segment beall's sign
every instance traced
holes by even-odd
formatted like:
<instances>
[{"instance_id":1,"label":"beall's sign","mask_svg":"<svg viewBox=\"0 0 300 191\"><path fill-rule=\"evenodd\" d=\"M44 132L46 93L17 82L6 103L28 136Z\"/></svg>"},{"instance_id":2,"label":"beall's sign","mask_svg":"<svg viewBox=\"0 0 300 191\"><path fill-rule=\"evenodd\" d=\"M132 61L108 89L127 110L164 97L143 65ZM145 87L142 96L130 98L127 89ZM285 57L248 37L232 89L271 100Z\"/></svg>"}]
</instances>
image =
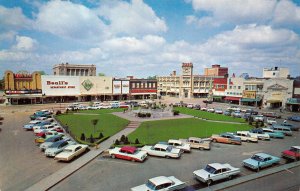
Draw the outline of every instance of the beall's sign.
<instances>
[{"instance_id":1,"label":"beall's sign","mask_svg":"<svg viewBox=\"0 0 300 191\"><path fill-rule=\"evenodd\" d=\"M47 75L43 75L42 78L42 86L43 94L45 94L47 96L75 96L80 94L80 88L79 77L77 76L57 76Z\"/></svg>"}]
</instances>

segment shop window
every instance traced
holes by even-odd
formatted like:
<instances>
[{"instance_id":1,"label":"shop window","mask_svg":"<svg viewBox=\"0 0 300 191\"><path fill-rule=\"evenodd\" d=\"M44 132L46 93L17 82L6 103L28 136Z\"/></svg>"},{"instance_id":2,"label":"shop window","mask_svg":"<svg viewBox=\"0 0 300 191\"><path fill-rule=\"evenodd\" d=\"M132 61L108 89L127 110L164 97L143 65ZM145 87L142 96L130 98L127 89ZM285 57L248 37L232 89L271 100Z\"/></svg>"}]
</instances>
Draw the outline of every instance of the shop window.
<instances>
[{"instance_id":1,"label":"shop window","mask_svg":"<svg viewBox=\"0 0 300 191\"><path fill-rule=\"evenodd\" d=\"M140 83L136 83L136 88L140 88Z\"/></svg>"},{"instance_id":2,"label":"shop window","mask_svg":"<svg viewBox=\"0 0 300 191\"><path fill-rule=\"evenodd\" d=\"M238 89L241 89L241 86L238 86Z\"/></svg>"},{"instance_id":3,"label":"shop window","mask_svg":"<svg viewBox=\"0 0 300 191\"><path fill-rule=\"evenodd\" d=\"M144 83L141 83L141 88L144 88Z\"/></svg>"}]
</instances>

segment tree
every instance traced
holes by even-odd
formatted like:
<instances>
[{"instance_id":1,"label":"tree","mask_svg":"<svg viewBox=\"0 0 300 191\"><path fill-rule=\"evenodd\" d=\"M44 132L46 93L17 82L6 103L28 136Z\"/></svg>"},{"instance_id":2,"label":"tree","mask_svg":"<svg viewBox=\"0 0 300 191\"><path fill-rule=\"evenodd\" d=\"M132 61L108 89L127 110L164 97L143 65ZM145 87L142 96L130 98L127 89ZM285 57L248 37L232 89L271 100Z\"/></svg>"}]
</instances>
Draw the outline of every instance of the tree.
<instances>
[{"instance_id":1,"label":"tree","mask_svg":"<svg viewBox=\"0 0 300 191\"><path fill-rule=\"evenodd\" d=\"M4 90L5 86L4 76L3 79L0 80L0 90Z\"/></svg>"},{"instance_id":2,"label":"tree","mask_svg":"<svg viewBox=\"0 0 300 191\"><path fill-rule=\"evenodd\" d=\"M140 144L139 140L138 139L137 137L135 140L135 144Z\"/></svg>"},{"instance_id":3,"label":"tree","mask_svg":"<svg viewBox=\"0 0 300 191\"><path fill-rule=\"evenodd\" d=\"M39 73L41 75L46 75L45 71L37 71L37 73Z\"/></svg>"},{"instance_id":4,"label":"tree","mask_svg":"<svg viewBox=\"0 0 300 191\"><path fill-rule=\"evenodd\" d=\"M105 73L98 73L98 76L105 76Z\"/></svg>"},{"instance_id":5,"label":"tree","mask_svg":"<svg viewBox=\"0 0 300 191\"><path fill-rule=\"evenodd\" d=\"M94 127L94 131L93 134L95 134L95 126L97 125L98 121L98 119L92 119L91 122Z\"/></svg>"},{"instance_id":6,"label":"tree","mask_svg":"<svg viewBox=\"0 0 300 191\"><path fill-rule=\"evenodd\" d=\"M147 79L156 79L158 77L155 75L153 76L148 76Z\"/></svg>"},{"instance_id":7,"label":"tree","mask_svg":"<svg viewBox=\"0 0 300 191\"><path fill-rule=\"evenodd\" d=\"M80 140L85 141L86 137L85 139L85 134L83 133L82 132Z\"/></svg>"},{"instance_id":8,"label":"tree","mask_svg":"<svg viewBox=\"0 0 300 191\"><path fill-rule=\"evenodd\" d=\"M102 132L100 132L99 136L99 140L100 139L104 137Z\"/></svg>"},{"instance_id":9,"label":"tree","mask_svg":"<svg viewBox=\"0 0 300 191\"><path fill-rule=\"evenodd\" d=\"M94 139L91 133L90 139L90 143L94 143Z\"/></svg>"}]
</instances>

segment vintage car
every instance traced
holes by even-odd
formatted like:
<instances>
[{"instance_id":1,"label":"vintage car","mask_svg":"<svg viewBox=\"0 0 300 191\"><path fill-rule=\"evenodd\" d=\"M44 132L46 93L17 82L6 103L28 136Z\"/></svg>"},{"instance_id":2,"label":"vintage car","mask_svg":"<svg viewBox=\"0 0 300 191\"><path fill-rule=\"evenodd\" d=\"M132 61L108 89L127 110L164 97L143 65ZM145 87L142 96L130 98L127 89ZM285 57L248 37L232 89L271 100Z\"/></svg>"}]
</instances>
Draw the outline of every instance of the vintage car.
<instances>
[{"instance_id":1,"label":"vintage car","mask_svg":"<svg viewBox=\"0 0 300 191\"><path fill-rule=\"evenodd\" d=\"M44 140L46 141L39 146L42 152L43 151L44 151L55 142L59 141L64 139L64 135L60 134L61 135L56 135L46 139Z\"/></svg>"},{"instance_id":2,"label":"vintage car","mask_svg":"<svg viewBox=\"0 0 300 191\"><path fill-rule=\"evenodd\" d=\"M198 104L194 105L193 109L198 110L202 109L200 108L202 107Z\"/></svg>"},{"instance_id":3,"label":"vintage car","mask_svg":"<svg viewBox=\"0 0 300 191\"><path fill-rule=\"evenodd\" d=\"M23 129L28 130L33 130L33 127L38 125L39 124L43 122L38 120L32 120L34 121L30 121L29 124L24 125L23 128Z\"/></svg>"},{"instance_id":4,"label":"vintage car","mask_svg":"<svg viewBox=\"0 0 300 191\"><path fill-rule=\"evenodd\" d=\"M194 137L190 137L187 139L180 139L180 140L189 144L191 148L202 150L210 150L211 148L211 141L209 140L205 140L200 138Z\"/></svg>"},{"instance_id":5,"label":"vintage car","mask_svg":"<svg viewBox=\"0 0 300 191\"><path fill-rule=\"evenodd\" d=\"M300 159L300 146L293 146L288 150L284 150L282 153L282 157L290 160L299 161Z\"/></svg>"},{"instance_id":6,"label":"vintage car","mask_svg":"<svg viewBox=\"0 0 300 191\"><path fill-rule=\"evenodd\" d=\"M145 146L141 148L142 151L146 151L148 155L163 157L168 158L179 158L183 152L181 150L168 145L162 144L157 144L153 146Z\"/></svg>"},{"instance_id":7,"label":"vintage car","mask_svg":"<svg viewBox=\"0 0 300 191\"><path fill-rule=\"evenodd\" d=\"M186 187L186 183L178 179L173 176L165 177L167 176L161 176L153 178L152 178L147 181L147 183L130 189L132 190L130 191L157 191L155 190L168 191L179 190L184 188Z\"/></svg>"},{"instance_id":8,"label":"vintage car","mask_svg":"<svg viewBox=\"0 0 300 191\"><path fill-rule=\"evenodd\" d=\"M225 110L223 114L227 116L231 116L231 110Z\"/></svg>"},{"instance_id":9,"label":"vintage car","mask_svg":"<svg viewBox=\"0 0 300 191\"><path fill-rule=\"evenodd\" d=\"M195 104L188 103L187 106L187 108L193 109L194 105Z\"/></svg>"},{"instance_id":10,"label":"vintage car","mask_svg":"<svg viewBox=\"0 0 300 191\"><path fill-rule=\"evenodd\" d=\"M250 135L256 135L259 140L270 140L270 138L269 134L265 133L260 129L251 129L249 132Z\"/></svg>"},{"instance_id":11,"label":"vintage car","mask_svg":"<svg viewBox=\"0 0 300 191\"><path fill-rule=\"evenodd\" d=\"M241 112L241 109L240 108L235 106L232 106L226 109L234 112L236 111Z\"/></svg>"},{"instance_id":12,"label":"vintage car","mask_svg":"<svg viewBox=\"0 0 300 191\"><path fill-rule=\"evenodd\" d=\"M274 132L280 132L287 136L292 136L293 134L292 130L288 127L280 125L275 124L275 125L273 124L270 128L274 130Z\"/></svg>"},{"instance_id":13,"label":"vintage car","mask_svg":"<svg viewBox=\"0 0 300 191\"><path fill-rule=\"evenodd\" d=\"M263 115L253 115L252 117L254 122L263 122L265 118Z\"/></svg>"},{"instance_id":14,"label":"vintage car","mask_svg":"<svg viewBox=\"0 0 300 191\"><path fill-rule=\"evenodd\" d=\"M63 133L64 131L64 129L62 127L58 126L54 126L53 130L57 132Z\"/></svg>"},{"instance_id":15,"label":"vintage car","mask_svg":"<svg viewBox=\"0 0 300 191\"><path fill-rule=\"evenodd\" d=\"M272 138L278 138L282 139L286 136L281 132L277 132L272 129L268 128L262 128L262 131L265 133L270 134L268 135Z\"/></svg>"},{"instance_id":16,"label":"vintage car","mask_svg":"<svg viewBox=\"0 0 300 191\"><path fill-rule=\"evenodd\" d=\"M205 107L201 107L201 111L207 111L207 108Z\"/></svg>"},{"instance_id":17,"label":"vintage car","mask_svg":"<svg viewBox=\"0 0 300 191\"><path fill-rule=\"evenodd\" d=\"M54 128L54 126L52 125L45 125L43 126L34 126L33 129L34 133L37 134L42 131L45 130L53 130Z\"/></svg>"},{"instance_id":18,"label":"vintage car","mask_svg":"<svg viewBox=\"0 0 300 191\"><path fill-rule=\"evenodd\" d=\"M191 147L189 143L184 142L180 140L177 140L171 139L167 141L168 145L170 145L178 149L180 149L185 152L189 152L191 151Z\"/></svg>"},{"instance_id":19,"label":"vintage car","mask_svg":"<svg viewBox=\"0 0 300 191\"><path fill-rule=\"evenodd\" d=\"M224 134L216 135L215 134L211 136L211 140L214 142L222 143L233 144L241 145L241 143L242 145L241 138L233 135L234 134L226 133L222 133Z\"/></svg>"},{"instance_id":20,"label":"vintage car","mask_svg":"<svg viewBox=\"0 0 300 191\"><path fill-rule=\"evenodd\" d=\"M292 116L288 117L288 120L299 122L300 122L300 116Z\"/></svg>"},{"instance_id":21,"label":"vintage car","mask_svg":"<svg viewBox=\"0 0 300 191\"><path fill-rule=\"evenodd\" d=\"M238 132L234 133L235 136L240 137L242 141L247 142L252 142L257 143L258 141L258 140L257 136L251 136L248 131L236 131Z\"/></svg>"},{"instance_id":22,"label":"vintage car","mask_svg":"<svg viewBox=\"0 0 300 191\"><path fill-rule=\"evenodd\" d=\"M279 125L290 128L292 131L299 131L299 129L300 127L289 123L282 123Z\"/></svg>"},{"instance_id":23,"label":"vintage car","mask_svg":"<svg viewBox=\"0 0 300 191\"><path fill-rule=\"evenodd\" d=\"M258 115L258 111L256 111L252 109L246 109L245 112L245 114L256 115Z\"/></svg>"},{"instance_id":24,"label":"vintage car","mask_svg":"<svg viewBox=\"0 0 300 191\"><path fill-rule=\"evenodd\" d=\"M233 117L240 118L242 117L242 115L240 111L234 111L232 114Z\"/></svg>"},{"instance_id":25,"label":"vintage car","mask_svg":"<svg viewBox=\"0 0 300 191\"><path fill-rule=\"evenodd\" d=\"M122 148L117 147L108 150L109 154L112 158L117 158L131 161L135 162L135 161L139 162L143 162L147 157L147 153L146 151L142 151L136 148L137 147L127 146L120 147Z\"/></svg>"},{"instance_id":26,"label":"vintage car","mask_svg":"<svg viewBox=\"0 0 300 191\"><path fill-rule=\"evenodd\" d=\"M76 145L71 145L66 147L63 151L55 156L54 159L60 161L70 161L74 158L81 155L82 154L88 151L88 145L78 144L74 144Z\"/></svg>"},{"instance_id":27,"label":"vintage car","mask_svg":"<svg viewBox=\"0 0 300 191\"><path fill-rule=\"evenodd\" d=\"M76 144L76 143L72 141L60 140L62 141L58 141L54 143L45 150L45 155L48 157L54 157L59 153L63 151L63 149L70 145L72 145Z\"/></svg>"},{"instance_id":28,"label":"vintage car","mask_svg":"<svg viewBox=\"0 0 300 191\"><path fill-rule=\"evenodd\" d=\"M208 108L207 111L208 112L214 113L215 111L215 109L213 108Z\"/></svg>"},{"instance_id":29,"label":"vintage car","mask_svg":"<svg viewBox=\"0 0 300 191\"><path fill-rule=\"evenodd\" d=\"M216 110L215 108L215 113L219 114L223 114L223 110L219 108L217 108Z\"/></svg>"},{"instance_id":30,"label":"vintage car","mask_svg":"<svg viewBox=\"0 0 300 191\"><path fill-rule=\"evenodd\" d=\"M44 143L46 139L47 139L54 136L62 134L63 135L62 133L59 133L55 131L51 130L50 131L48 130L43 130L43 131L37 134L36 133L35 142L38 143Z\"/></svg>"},{"instance_id":31,"label":"vintage car","mask_svg":"<svg viewBox=\"0 0 300 191\"><path fill-rule=\"evenodd\" d=\"M200 181L209 185L213 182L216 181L224 179L232 179L232 177L237 175L240 173L240 169L238 168L233 167L229 164L212 163L207 165L206 166L204 169L197 170L193 172L194 176Z\"/></svg>"},{"instance_id":32,"label":"vintage car","mask_svg":"<svg viewBox=\"0 0 300 191\"><path fill-rule=\"evenodd\" d=\"M277 118L281 118L281 116L274 112L263 112L262 115L266 117Z\"/></svg>"},{"instance_id":33,"label":"vintage car","mask_svg":"<svg viewBox=\"0 0 300 191\"><path fill-rule=\"evenodd\" d=\"M250 169L259 171L261 168L265 168L266 167L275 165L279 163L280 162L280 158L275 156L270 155L265 153L256 153L258 154L254 154L251 158L243 160L243 165L246 167L250 168Z\"/></svg>"},{"instance_id":34,"label":"vintage car","mask_svg":"<svg viewBox=\"0 0 300 191\"><path fill-rule=\"evenodd\" d=\"M266 119L267 124L272 125L273 124L277 124L277 122L275 118L267 118L267 121Z\"/></svg>"},{"instance_id":35,"label":"vintage car","mask_svg":"<svg viewBox=\"0 0 300 191\"><path fill-rule=\"evenodd\" d=\"M51 114L51 112L47 111L38 111L36 112L32 115L30 117L31 120L34 120L39 117L49 117Z\"/></svg>"},{"instance_id":36,"label":"vintage car","mask_svg":"<svg viewBox=\"0 0 300 191\"><path fill-rule=\"evenodd\" d=\"M203 103L210 104L212 104L214 102L210 100L203 100Z\"/></svg>"}]
</instances>

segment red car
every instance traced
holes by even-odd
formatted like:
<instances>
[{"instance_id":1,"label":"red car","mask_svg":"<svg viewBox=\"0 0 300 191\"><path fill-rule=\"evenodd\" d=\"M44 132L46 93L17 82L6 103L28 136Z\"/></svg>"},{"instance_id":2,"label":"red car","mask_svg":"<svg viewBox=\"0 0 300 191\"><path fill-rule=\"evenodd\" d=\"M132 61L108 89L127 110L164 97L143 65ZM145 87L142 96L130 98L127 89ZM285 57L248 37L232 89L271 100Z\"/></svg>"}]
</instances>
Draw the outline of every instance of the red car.
<instances>
[{"instance_id":1,"label":"red car","mask_svg":"<svg viewBox=\"0 0 300 191\"><path fill-rule=\"evenodd\" d=\"M64 131L62 127L56 127L54 130L57 132L63 133Z\"/></svg>"},{"instance_id":2,"label":"red car","mask_svg":"<svg viewBox=\"0 0 300 191\"><path fill-rule=\"evenodd\" d=\"M282 152L282 157L284 158L291 159L295 161L299 161L300 159L300 146L293 146L288 150L286 150Z\"/></svg>"},{"instance_id":3,"label":"red car","mask_svg":"<svg viewBox=\"0 0 300 191\"><path fill-rule=\"evenodd\" d=\"M142 162L146 159L147 155L147 153L148 152L139 150L135 147L129 146L124 146L121 148L116 147L112 149L110 149L108 150L111 157L113 158L117 158L126 160Z\"/></svg>"}]
</instances>

